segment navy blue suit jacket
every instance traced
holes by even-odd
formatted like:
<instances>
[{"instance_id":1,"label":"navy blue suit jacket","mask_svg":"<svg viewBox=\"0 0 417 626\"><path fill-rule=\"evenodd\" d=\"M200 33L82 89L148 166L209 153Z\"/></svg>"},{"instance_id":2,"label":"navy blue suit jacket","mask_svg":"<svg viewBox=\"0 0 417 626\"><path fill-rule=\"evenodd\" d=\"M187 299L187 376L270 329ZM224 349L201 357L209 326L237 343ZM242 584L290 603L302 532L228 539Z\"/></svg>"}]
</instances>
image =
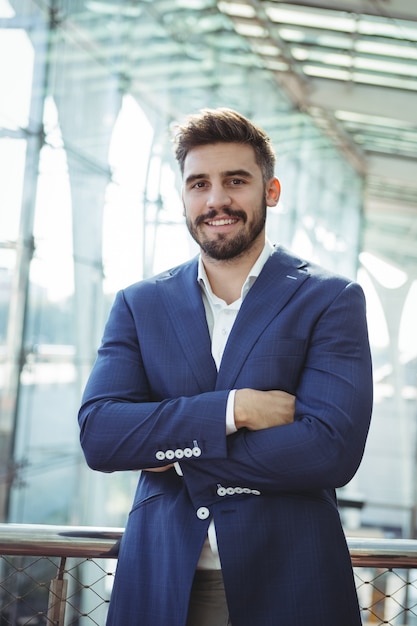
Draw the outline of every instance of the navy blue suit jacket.
<instances>
[{"instance_id":1,"label":"navy blue suit jacket","mask_svg":"<svg viewBox=\"0 0 417 626\"><path fill-rule=\"evenodd\" d=\"M103 341L86 388L80 413L81 441L89 466L104 472L158 467L180 459L183 478L172 469L162 473L142 472L122 541L108 621L111 626L185 626L191 582L212 515L214 519L226 592L233 626L351 626L361 624L349 556L336 505L335 490L353 478L362 457L370 419L372 399L371 367L363 292L358 285L292 256L282 248L276 248L244 300L226 346L218 373L212 357L210 338L198 283L196 259L158 276L129 287L118 294L105 329ZM225 419L228 391L247 387L263 390L280 389L296 395L295 423L254 432L244 429L225 437Z\"/></svg>"}]
</instances>

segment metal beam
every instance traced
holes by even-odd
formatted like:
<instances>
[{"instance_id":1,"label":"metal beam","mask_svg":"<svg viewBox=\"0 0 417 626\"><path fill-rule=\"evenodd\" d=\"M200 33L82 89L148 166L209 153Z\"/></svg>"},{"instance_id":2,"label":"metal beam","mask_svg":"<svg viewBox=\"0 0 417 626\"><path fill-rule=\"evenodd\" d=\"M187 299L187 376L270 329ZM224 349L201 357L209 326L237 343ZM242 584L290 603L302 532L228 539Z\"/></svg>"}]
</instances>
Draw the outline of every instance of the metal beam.
<instances>
[{"instance_id":1,"label":"metal beam","mask_svg":"<svg viewBox=\"0 0 417 626\"><path fill-rule=\"evenodd\" d=\"M40 152L44 142L43 120L45 92L48 75L48 47L51 41L51 25L37 21L37 28L42 29L44 37L38 37L39 43L35 51L31 103L30 108L30 126L27 130L26 156L24 173L20 221L18 239L16 246L16 259L12 282L6 344L5 383L2 390L0 418L0 476L4 476L0 483L0 520L8 520L10 493L16 477L18 466L15 462L14 453L15 440L19 407L20 381L21 372L25 362L25 347L24 343L28 294L29 290L29 272L34 249L33 233Z\"/></svg>"}]
</instances>

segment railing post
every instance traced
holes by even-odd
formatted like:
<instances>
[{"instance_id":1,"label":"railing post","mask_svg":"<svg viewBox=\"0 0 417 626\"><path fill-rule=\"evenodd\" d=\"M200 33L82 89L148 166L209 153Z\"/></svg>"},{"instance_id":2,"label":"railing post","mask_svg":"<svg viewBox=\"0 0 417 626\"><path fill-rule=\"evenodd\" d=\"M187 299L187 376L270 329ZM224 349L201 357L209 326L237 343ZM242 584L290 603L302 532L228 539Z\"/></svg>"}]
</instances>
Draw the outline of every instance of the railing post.
<instances>
[{"instance_id":1,"label":"railing post","mask_svg":"<svg viewBox=\"0 0 417 626\"><path fill-rule=\"evenodd\" d=\"M56 626L64 626L65 613L68 581L64 577L66 557L61 557L57 577L51 580L49 591L48 610L47 615L49 625Z\"/></svg>"}]
</instances>

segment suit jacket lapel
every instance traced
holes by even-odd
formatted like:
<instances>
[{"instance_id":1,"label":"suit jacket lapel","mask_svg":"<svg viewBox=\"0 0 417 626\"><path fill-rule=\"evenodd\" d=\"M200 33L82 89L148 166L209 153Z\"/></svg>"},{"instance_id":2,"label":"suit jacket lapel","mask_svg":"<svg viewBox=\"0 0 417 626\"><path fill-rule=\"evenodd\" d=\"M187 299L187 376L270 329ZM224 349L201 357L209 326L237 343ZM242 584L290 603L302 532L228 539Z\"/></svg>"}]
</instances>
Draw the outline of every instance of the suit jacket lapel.
<instances>
[{"instance_id":1,"label":"suit jacket lapel","mask_svg":"<svg viewBox=\"0 0 417 626\"><path fill-rule=\"evenodd\" d=\"M217 380L216 389L232 389L249 352L265 328L280 311L292 297L309 275L305 270L306 263L294 257L278 247L268 260L243 302L228 340L223 356Z\"/></svg>"},{"instance_id":2,"label":"suit jacket lapel","mask_svg":"<svg viewBox=\"0 0 417 626\"><path fill-rule=\"evenodd\" d=\"M187 359L194 374L201 392L212 391L216 385L217 369L211 354L211 342L207 324L205 311L197 278L197 258L164 275L157 281L161 287L160 292L172 325L172 329L176 336L183 352L183 356Z\"/></svg>"}]
</instances>

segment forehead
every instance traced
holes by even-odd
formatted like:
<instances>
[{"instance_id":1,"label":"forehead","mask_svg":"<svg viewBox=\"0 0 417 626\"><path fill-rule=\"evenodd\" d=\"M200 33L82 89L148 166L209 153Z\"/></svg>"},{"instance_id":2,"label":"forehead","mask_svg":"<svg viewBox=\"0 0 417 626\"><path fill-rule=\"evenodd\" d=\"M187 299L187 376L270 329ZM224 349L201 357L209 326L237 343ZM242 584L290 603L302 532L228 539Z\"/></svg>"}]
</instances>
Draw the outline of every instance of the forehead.
<instances>
[{"instance_id":1,"label":"forehead","mask_svg":"<svg viewBox=\"0 0 417 626\"><path fill-rule=\"evenodd\" d=\"M216 143L214 144L202 145L191 149L186 156L184 163L184 179L191 175L195 175L204 174L208 176L222 175L230 171L242 170L246 170L253 175L261 174L261 170L255 159L255 153L253 147L247 144L231 143Z\"/></svg>"}]
</instances>

